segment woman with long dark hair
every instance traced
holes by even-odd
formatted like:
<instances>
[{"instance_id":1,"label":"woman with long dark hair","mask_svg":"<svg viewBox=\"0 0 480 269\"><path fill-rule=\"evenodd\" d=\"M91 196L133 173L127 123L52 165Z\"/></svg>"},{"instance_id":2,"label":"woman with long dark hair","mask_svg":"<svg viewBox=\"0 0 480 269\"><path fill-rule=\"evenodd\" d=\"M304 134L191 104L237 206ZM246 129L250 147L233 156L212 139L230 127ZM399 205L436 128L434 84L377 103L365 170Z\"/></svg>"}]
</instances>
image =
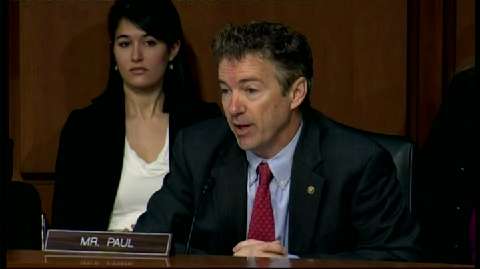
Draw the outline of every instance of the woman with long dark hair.
<instances>
[{"instance_id":1,"label":"woman with long dark hair","mask_svg":"<svg viewBox=\"0 0 480 269\"><path fill-rule=\"evenodd\" d=\"M108 18L108 30L111 43L111 66L106 90L87 107L72 112L62 130L57 159L52 224L53 228L91 230L132 230L137 218L145 209L149 197L162 186L164 177L170 170L170 149L179 129L205 119L221 115L217 105L204 103L199 99L185 62L184 41L180 20L175 6L168 0L157 1L141 0L117 0L111 8Z\"/></svg>"}]
</instances>

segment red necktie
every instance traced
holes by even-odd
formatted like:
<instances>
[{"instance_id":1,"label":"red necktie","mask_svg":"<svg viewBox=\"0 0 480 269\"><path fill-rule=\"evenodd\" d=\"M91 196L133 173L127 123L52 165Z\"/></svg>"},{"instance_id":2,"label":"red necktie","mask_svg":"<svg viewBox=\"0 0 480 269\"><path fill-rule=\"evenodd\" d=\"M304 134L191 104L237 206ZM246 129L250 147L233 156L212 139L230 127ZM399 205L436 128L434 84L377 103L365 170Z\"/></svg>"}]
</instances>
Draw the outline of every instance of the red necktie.
<instances>
[{"instance_id":1,"label":"red necktie","mask_svg":"<svg viewBox=\"0 0 480 269\"><path fill-rule=\"evenodd\" d=\"M254 239L264 241L274 241L275 237L275 230L273 213L270 194L269 185L273 177L267 163L261 162L256 169L259 176L259 185L256 192L250 222L248 235L248 239Z\"/></svg>"}]
</instances>

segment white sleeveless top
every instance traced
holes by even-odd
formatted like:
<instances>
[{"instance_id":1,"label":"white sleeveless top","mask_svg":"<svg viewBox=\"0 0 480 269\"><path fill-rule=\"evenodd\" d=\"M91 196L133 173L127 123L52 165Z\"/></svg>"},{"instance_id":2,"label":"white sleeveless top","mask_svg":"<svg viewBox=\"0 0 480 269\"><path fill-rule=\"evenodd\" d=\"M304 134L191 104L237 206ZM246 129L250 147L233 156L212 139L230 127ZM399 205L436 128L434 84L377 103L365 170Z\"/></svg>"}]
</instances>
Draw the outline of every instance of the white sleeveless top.
<instances>
[{"instance_id":1,"label":"white sleeveless top","mask_svg":"<svg viewBox=\"0 0 480 269\"><path fill-rule=\"evenodd\" d=\"M155 161L148 163L140 157L137 154L130 146L125 136L125 144L122 173L116 196L112 213L110 219L108 230L121 231L132 231L138 217L146 210L146 206L149 199L155 191L159 190L162 186L165 175L169 172L169 132L167 127L166 136L164 146Z\"/></svg>"}]
</instances>

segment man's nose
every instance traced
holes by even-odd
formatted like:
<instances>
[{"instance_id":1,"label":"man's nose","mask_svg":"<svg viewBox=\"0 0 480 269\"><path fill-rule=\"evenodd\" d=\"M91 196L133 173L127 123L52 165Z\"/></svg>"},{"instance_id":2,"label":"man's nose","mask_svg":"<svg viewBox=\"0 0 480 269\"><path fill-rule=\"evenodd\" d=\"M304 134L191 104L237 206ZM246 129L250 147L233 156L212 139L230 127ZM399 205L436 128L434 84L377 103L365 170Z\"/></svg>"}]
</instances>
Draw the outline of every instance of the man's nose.
<instances>
[{"instance_id":1,"label":"man's nose","mask_svg":"<svg viewBox=\"0 0 480 269\"><path fill-rule=\"evenodd\" d=\"M233 115L235 115L243 113L245 111L245 107L243 103L241 95L234 91L232 94L228 104L228 112Z\"/></svg>"}]
</instances>

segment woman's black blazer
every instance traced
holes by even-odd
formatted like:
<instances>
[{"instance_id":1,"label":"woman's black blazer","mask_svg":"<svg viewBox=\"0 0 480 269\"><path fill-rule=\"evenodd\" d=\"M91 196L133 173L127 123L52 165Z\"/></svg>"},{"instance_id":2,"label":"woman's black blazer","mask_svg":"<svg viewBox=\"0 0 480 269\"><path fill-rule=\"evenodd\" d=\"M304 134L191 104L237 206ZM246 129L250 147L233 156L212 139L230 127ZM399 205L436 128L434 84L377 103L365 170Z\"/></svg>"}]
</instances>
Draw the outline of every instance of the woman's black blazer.
<instances>
[{"instance_id":1,"label":"woman's black blazer","mask_svg":"<svg viewBox=\"0 0 480 269\"><path fill-rule=\"evenodd\" d=\"M123 91L107 91L99 97L93 100L90 105L82 109L74 110L69 116L61 132L55 170L55 188L53 201L52 228L63 229L88 230L107 230L117 191L122 170L125 139L125 104ZM181 104L184 109L169 114L169 144L173 145L176 135L180 129L206 119L220 116L221 112L216 104L198 101Z\"/></svg>"}]
</instances>

